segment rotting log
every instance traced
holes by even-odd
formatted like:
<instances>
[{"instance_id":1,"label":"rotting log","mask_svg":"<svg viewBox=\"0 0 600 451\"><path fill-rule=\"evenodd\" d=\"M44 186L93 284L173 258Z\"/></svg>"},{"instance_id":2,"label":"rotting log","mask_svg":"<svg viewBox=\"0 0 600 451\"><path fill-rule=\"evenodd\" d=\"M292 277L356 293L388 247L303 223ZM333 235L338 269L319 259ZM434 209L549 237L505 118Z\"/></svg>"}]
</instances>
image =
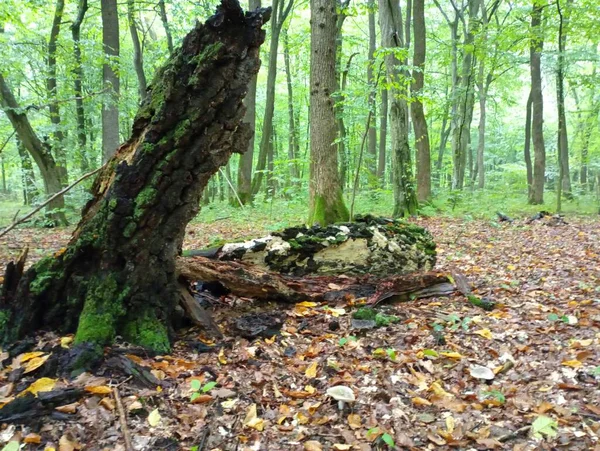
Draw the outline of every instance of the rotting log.
<instances>
[{"instance_id":1,"label":"rotting log","mask_svg":"<svg viewBox=\"0 0 600 451\"><path fill-rule=\"evenodd\" d=\"M331 301L351 296L355 298L367 298L367 303L375 305L391 297L408 300L427 297L448 295L458 290L453 281L453 277L442 272L419 272L382 278L371 275L350 277L346 276L322 276L300 277L271 272L254 265L236 261L220 261L197 256L177 259L177 269L181 276L191 281L218 282L234 295L261 300L293 303L307 301Z\"/></svg>"},{"instance_id":2,"label":"rotting log","mask_svg":"<svg viewBox=\"0 0 600 451\"><path fill-rule=\"evenodd\" d=\"M309 227L303 226L291 227L264 237L250 240L240 243L228 243L217 249L183 253L189 256L200 255L223 261L239 261L249 263L270 271L298 276L317 275L357 275L368 274L380 277L408 274L417 271L429 271L436 265L436 246L430 233L424 228L404 221L366 215L356 217L354 223L338 223L323 227L317 226Z\"/></svg>"},{"instance_id":3,"label":"rotting log","mask_svg":"<svg viewBox=\"0 0 600 451\"><path fill-rule=\"evenodd\" d=\"M134 121L130 139L120 147L94 181L93 198L84 208L82 218L66 248L34 265L23 276L15 293L0 300L0 338L5 344L41 328L51 328L63 333L76 331L75 344L93 350L71 362L73 368L81 368L101 354L102 346L110 344L117 335L134 344L162 353L170 351L173 314L179 295L179 284L175 267L176 258L181 248L186 225L198 213L201 193L211 176L226 163L233 152L245 152L252 130L242 122L244 112L243 101L249 81L260 69L259 48L266 37L262 27L270 16L270 8L244 13L236 0L222 0L217 12L203 24L198 23L183 41L181 46L158 72Z\"/></svg>"}]
</instances>

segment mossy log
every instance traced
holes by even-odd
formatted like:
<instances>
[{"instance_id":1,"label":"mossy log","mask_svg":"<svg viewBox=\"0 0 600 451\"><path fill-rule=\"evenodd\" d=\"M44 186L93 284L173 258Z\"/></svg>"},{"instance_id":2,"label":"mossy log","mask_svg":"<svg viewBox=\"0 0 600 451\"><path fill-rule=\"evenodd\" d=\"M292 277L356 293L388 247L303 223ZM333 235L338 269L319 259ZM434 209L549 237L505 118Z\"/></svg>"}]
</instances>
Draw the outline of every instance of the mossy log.
<instances>
[{"instance_id":1,"label":"mossy log","mask_svg":"<svg viewBox=\"0 0 600 451\"><path fill-rule=\"evenodd\" d=\"M403 221L366 215L357 217L355 222L333 224L326 227L292 227L265 237L251 240L241 243L228 243L213 251L187 252L189 256L200 255L223 261L239 261L251 264L270 271L297 276L318 275L355 275L368 274L373 276L386 277L407 274L417 271L429 271L435 266L436 256L436 247L432 237L424 228Z\"/></svg>"},{"instance_id":2,"label":"mossy log","mask_svg":"<svg viewBox=\"0 0 600 451\"><path fill-rule=\"evenodd\" d=\"M270 8L244 13L236 0L223 0L215 15L202 24L198 23L156 76L133 123L131 138L117 150L116 154L99 174L93 184L93 198L83 210L82 218L66 248L36 264L24 274L15 293L0 300L0 333L3 342L11 342L39 328L53 328L63 333L76 331L76 344L93 344L97 352L119 335L132 343L159 352L169 352L172 318L179 294L179 285L175 265L182 243L186 225L198 213L201 193L211 176L226 163L233 152L245 152L252 130L242 122L244 114L243 100L249 81L260 69L259 48L266 36L261 27L270 17Z\"/></svg>"}]
</instances>

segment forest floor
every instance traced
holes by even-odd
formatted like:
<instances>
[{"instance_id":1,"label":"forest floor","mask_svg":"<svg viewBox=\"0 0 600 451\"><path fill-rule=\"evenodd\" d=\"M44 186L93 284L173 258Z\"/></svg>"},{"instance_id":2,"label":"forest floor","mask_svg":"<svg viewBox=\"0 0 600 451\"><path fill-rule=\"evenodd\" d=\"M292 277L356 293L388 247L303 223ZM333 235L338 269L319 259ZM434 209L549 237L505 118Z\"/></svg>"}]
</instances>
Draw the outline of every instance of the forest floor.
<instances>
[{"instance_id":1,"label":"forest floor","mask_svg":"<svg viewBox=\"0 0 600 451\"><path fill-rule=\"evenodd\" d=\"M87 386L88 395L61 409L60 413L25 426L5 425L0 430L0 445L12 440L28 443L24 449L93 450L124 450L120 421L125 419L135 450L324 450L425 449L600 450L600 223L597 218L567 218L567 225L549 226L542 221L505 223L433 218L415 220L432 232L438 245L438 270L461 270L473 285L475 294L491 298L500 305L490 313L473 306L461 295L383 306L387 313L401 318L398 323L372 330L351 330L351 315L357 300L341 299L332 306L308 303L296 305L266 305L242 299L222 299L215 308L215 317L225 333L225 340L207 349L197 329L183 330L171 356L158 357L128 356L146 368L160 381L160 385L143 388L134 379L116 375L81 376L74 381L42 379L45 354L22 354L0 372L0 404L32 384L45 387ZM27 244L32 248L32 259L65 246L70 230L20 229L0 239L0 261L5 262ZM262 226L234 223L226 219L208 224L191 224L188 229L185 247L201 249L218 236L228 240L263 235ZM238 315L265 311L282 313L286 319L279 335L250 341L236 336L231 325ZM355 392L356 401L341 410L326 394L328 387L345 384ZM30 351L46 350L70 340L50 334L41 335ZM111 393L116 386L122 400L126 415L121 417ZM17 365L27 369L21 379L10 384L8 377ZM490 368L492 381L479 378L487 372L477 366Z\"/></svg>"}]
</instances>

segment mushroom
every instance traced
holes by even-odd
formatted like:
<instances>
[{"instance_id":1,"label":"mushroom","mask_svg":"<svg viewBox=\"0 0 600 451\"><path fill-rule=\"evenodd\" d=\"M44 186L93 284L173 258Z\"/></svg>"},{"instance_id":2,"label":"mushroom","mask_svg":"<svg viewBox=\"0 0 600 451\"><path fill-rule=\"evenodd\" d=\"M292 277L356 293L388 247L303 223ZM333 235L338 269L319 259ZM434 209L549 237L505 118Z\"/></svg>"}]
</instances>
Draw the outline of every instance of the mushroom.
<instances>
[{"instance_id":1,"label":"mushroom","mask_svg":"<svg viewBox=\"0 0 600 451\"><path fill-rule=\"evenodd\" d=\"M349 387L345 386L335 386L328 389L326 393L333 398L338 401L339 410L343 410L345 402L354 402L356 398L355 399L354 393Z\"/></svg>"}]
</instances>

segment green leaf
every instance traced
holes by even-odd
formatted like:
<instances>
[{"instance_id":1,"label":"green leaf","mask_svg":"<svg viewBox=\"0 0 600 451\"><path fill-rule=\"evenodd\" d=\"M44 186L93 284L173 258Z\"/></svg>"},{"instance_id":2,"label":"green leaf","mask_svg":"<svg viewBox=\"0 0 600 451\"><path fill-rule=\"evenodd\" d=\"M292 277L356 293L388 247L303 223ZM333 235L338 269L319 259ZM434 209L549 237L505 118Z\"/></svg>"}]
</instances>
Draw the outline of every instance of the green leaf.
<instances>
[{"instance_id":1,"label":"green leaf","mask_svg":"<svg viewBox=\"0 0 600 451\"><path fill-rule=\"evenodd\" d=\"M429 349L425 349L424 351L423 349L423 353L426 357L427 356L436 358L440 356L439 355L435 350Z\"/></svg>"},{"instance_id":2,"label":"green leaf","mask_svg":"<svg viewBox=\"0 0 600 451\"><path fill-rule=\"evenodd\" d=\"M340 337L338 344L339 342L339 346L343 346L348 342L348 338L344 337L342 337L341 339Z\"/></svg>"},{"instance_id":3,"label":"green leaf","mask_svg":"<svg viewBox=\"0 0 600 451\"><path fill-rule=\"evenodd\" d=\"M388 348L386 351L387 354L390 359L395 362L396 360L397 355L395 350L391 348Z\"/></svg>"},{"instance_id":4,"label":"green leaf","mask_svg":"<svg viewBox=\"0 0 600 451\"><path fill-rule=\"evenodd\" d=\"M206 393L216 386L218 382L212 381L203 386L202 388L202 392Z\"/></svg>"},{"instance_id":5,"label":"green leaf","mask_svg":"<svg viewBox=\"0 0 600 451\"><path fill-rule=\"evenodd\" d=\"M550 437L555 437L557 434L558 422L552 418L542 415L537 418L532 424L532 432L534 437L539 438L543 438L543 436Z\"/></svg>"},{"instance_id":6,"label":"green leaf","mask_svg":"<svg viewBox=\"0 0 600 451\"><path fill-rule=\"evenodd\" d=\"M550 321L558 321L560 317L556 314L554 313L552 313L548 315L547 319Z\"/></svg>"},{"instance_id":7,"label":"green leaf","mask_svg":"<svg viewBox=\"0 0 600 451\"><path fill-rule=\"evenodd\" d=\"M192 380L190 384L192 389L196 391L199 391L201 388L201 382L195 379L193 380Z\"/></svg>"},{"instance_id":8,"label":"green leaf","mask_svg":"<svg viewBox=\"0 0 600 451\"><path fill-rule=\"evenodd\" d=\"M190 398L191 403L192 402L201 395L200 394L199 392L196 392L192 393L192 394Z\"/></svg>"},{"instance_id":9,"label":"green leaf","mask_svg":"<svg viewBox=\"0 0 600 451\"><path fill-rule=\"evenodd\" d=\"M391 435L387 433L384 433L381 437L382 440L390 447L395 447L395 443Z\"/></svg>"},{"instance_id":10,"label":"green leaf","mask_svg":"<svg viewBox=\"0 0 600 451\"><path fill-rule=\"evenodd\" d=\"M4 451L17 451L20 449L20 445L18 441L11 441L1 450Z\"/></svg>"}]
</instances>

